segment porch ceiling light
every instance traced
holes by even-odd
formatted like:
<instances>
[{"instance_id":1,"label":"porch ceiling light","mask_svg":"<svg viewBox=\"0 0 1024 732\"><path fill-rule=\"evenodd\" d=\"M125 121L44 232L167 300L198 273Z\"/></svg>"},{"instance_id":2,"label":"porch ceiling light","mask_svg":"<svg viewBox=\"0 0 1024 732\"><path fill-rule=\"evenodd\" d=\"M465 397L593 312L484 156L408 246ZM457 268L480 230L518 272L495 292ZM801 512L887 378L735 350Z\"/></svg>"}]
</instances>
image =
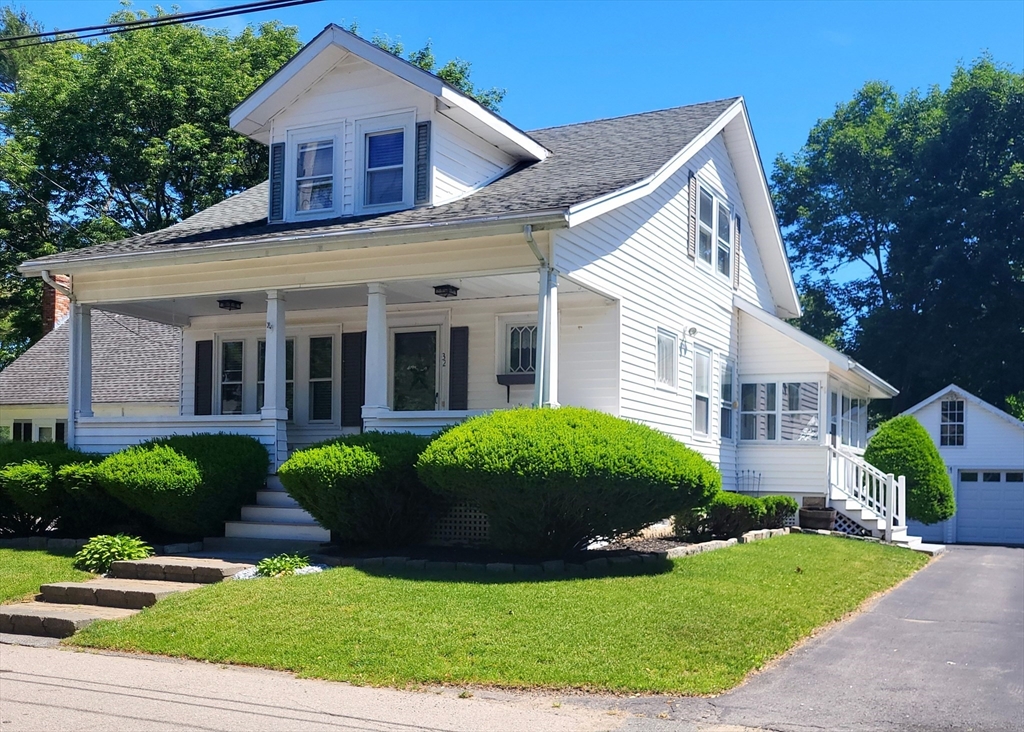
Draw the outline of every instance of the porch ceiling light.
<instances>
[{"instance_id":1,"label":"porch ceiling light","mask_svg":"<svg viewBox=\"0 0 1024 732\"><path fill-rule=\"evenodd\" d=\"M217 301L220 308L225 310L232 311L241 309L243 302L231 299L222 299Z\"/></svg>"},{"instance_id":2,"label":"porch ceiling light","mask_svg":"<svg viewBox=\"0 0 1024 732\"><path fill-rule=\"evenodd\" d=\"M436 296L445 298L457 296L459 288L453 285L446 284L434 286L434 292Z\"/></svg>"}]
</instances>

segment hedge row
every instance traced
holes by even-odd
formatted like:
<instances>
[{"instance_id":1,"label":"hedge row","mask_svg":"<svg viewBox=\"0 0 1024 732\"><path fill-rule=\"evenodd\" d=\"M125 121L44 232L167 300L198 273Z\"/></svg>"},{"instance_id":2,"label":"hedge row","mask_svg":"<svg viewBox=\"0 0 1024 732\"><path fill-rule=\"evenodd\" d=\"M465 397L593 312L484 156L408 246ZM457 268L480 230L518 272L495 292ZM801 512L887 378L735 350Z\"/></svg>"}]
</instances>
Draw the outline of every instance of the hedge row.
<instances>
[{"instance_id":1,"label":"hedge row","mask_svg":"<svg viewBox=\"0 0 1024 732\"><path fill-rule=\"evenodd\" d=\"M222 434L203 434L154 440L107 457L77 452L55 443L0 443L0 535L25 535L54 529L70 537L119 532L148 533L154 529L177 536L197 537L221 532L225 520L235 517L241 505L250 501L265 481L269 460L265 447L250 437Z\"/></svg>"},{"instance_id":2,"label":"hedge row","mask_svg":"<svg viewBox=\"0 0 1024 732\"><path fill-rule=\"evenodd\" d=\"M704 539L712 537L733 538L753 530L782 528L787 518L798 512L798 504L791 496L773 495L757 497L731 492L720 492L707 506L675 515L675 528L678 535L694 539Z\"/></svg>"}]
</instances>

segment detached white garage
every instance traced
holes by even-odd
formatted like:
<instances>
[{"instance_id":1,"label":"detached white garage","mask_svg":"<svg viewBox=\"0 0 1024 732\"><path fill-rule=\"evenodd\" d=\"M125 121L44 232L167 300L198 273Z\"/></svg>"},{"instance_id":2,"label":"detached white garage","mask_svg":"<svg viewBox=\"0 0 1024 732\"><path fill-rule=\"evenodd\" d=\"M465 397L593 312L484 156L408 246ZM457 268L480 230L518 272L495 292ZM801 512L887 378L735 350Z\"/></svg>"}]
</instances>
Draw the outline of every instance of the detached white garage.
<instances>
[{"instance_id":1,"label":"detached white garage","mask_svg":"<svg viewBox=\"0 0 1024 732\"><path fill-rule=\"evenodd\" d=\"M956 495L957 513L948 521L928 526L910 520L908 532L922 537L925 542L1024 545L1024 423L955 385L950 385L903 413L915 416L932 436L946 464Z\"/></svg>"}]
</instances>

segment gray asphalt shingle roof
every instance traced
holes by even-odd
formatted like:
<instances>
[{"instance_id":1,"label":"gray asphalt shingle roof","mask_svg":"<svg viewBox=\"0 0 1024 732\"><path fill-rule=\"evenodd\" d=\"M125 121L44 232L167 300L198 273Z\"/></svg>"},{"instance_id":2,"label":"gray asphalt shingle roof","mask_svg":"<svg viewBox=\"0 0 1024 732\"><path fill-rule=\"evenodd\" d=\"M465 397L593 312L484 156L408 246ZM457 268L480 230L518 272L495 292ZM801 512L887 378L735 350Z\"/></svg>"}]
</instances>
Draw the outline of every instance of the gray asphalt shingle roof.
<instances>
[{"instance_id":1,"label":"gray asphalt shingle roof","mask_svg":"<svg viewBox=\"0 0 1024 732\"><path fill-rule=\"evenodd\" d=\"M356 229L446 223L498 216L568 210L572 206L615 191L645 179L659 169L735 103L736 97L712 102L532 131L529 135L552 152L546 160L519 167L471 195L446 205L364 216L271 225L267 223L268 187L266 182L226 200L164 230L35 260L36 263L72 261L97 255L140 254L181 248L274 238L293 233L330 235Z\"/></svg>"},{"instance_id":2,"label":"gray asphalt shingle roof","mask_svg":"<svg viewBox=\"0 0 1024 732\"><path fill-rule=\"evenodd\" d=\"M92 317L93 403L127 403L178 402L181 376L181 328L93 309ZM68 373L68 323L64 322L46 335L0 373L0 405L49 404L67 403Z\"/></svg>"}]
</instances>

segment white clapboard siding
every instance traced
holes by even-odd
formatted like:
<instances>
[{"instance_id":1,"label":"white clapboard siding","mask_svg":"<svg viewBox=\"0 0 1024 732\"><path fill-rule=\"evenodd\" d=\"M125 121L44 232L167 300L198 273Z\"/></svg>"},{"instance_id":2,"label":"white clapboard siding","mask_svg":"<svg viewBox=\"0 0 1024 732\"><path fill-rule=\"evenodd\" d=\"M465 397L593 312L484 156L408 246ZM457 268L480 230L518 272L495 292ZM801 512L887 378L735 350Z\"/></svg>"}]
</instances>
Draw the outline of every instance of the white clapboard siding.
<instances>
[{"instance_id":1,"label":"white clapboard siding","mask_svg":"<svg viewBox=\"0 0 1024 732\"><path fill-rule=\"evenodd\" d=\"M721 467L727 486L732 485L735 469L735 442L719 440L720 358L737 358L737 333L731 277L719 276L703 264L687 258L687 171L694 170L704 182L725 198L745 222L746 216L726 147L718 136L654 193L599 216L579 226L555 234L554 256L557 268L582 283L621 299L621 355L620 414L624 417L643 421L689 444ZM692 429L693 361L695 345L712 349L711 436L705 440L695 437ZM750 227L744 226L740 293L774 313L774 306ZM681 337L691 328L697 328L696 336L688 336L678 362L678 389L671 391L656 388L656 336L659 326Z\"/></svg>"},{"instance_id":2,"label":"white clapboard siding","mask_svg":"<svg viewBox=\"0 0 1024 732\"><path fill-rule=\"evenodd\" d=\"M964 399L964 446L940 446L941 407L942 397L912 413L931 435L946 465L954 471L961 469L991 469L1024 470L1024 429L969 399ZM953 475L954 482L957 475L955 471ZM950 399L958 397L950 395Z\"/></svg>"},{"instance_id":3,"label":"white clapboard siding","mask_svg":"<svg viewBox=\"0 0 1024 732\"><path fill-rule=\"evenodd\" d=\"M257 439L271 452L276 448L276 425L275 421L261 421L257 415L230 415L210 417L100 417L80 418L76 425L75 445L80 451L107 454L156 438L174 435L187 435L205 433L224 433L248 435Z\"/></svg>"},{"instance_id":4,"label":"white clapboard siding","mask_svg":"<svg viewBox=\"0 0 1024 732\"><path fill-rule=\"evenodd\" d=\"M779 375L820 374L822 381L829 370L829 363L825 358L776 330L750 316L740 313L739 324L739 361L741 374L760 375L781 374Z\"/></svg>"},{"instance_id":5,"label":"white clapboard siding","mask_svg":"<svg viewBox=\"0 0 1024 732\"><path fill-rule=\"evenodd\" d=\"M773 444L741 444L737 452L737 471L752 471L760 476L760 495L771 494L819 494L825 493L827 481L827 452L821 445Z\"/></svg>"},{"instance_id":6,"label":"white clapboard siding","mask_svg":"<svg viewBox=\"0 0 1024 732\"><path fill-rule=\"evenodd\" d=\"M431 154L433 169L433 205L439 205L460 198L499 176L517 162L509 155L438 113L434 118L432 129Z\"/></svg>"}]
</instances>

